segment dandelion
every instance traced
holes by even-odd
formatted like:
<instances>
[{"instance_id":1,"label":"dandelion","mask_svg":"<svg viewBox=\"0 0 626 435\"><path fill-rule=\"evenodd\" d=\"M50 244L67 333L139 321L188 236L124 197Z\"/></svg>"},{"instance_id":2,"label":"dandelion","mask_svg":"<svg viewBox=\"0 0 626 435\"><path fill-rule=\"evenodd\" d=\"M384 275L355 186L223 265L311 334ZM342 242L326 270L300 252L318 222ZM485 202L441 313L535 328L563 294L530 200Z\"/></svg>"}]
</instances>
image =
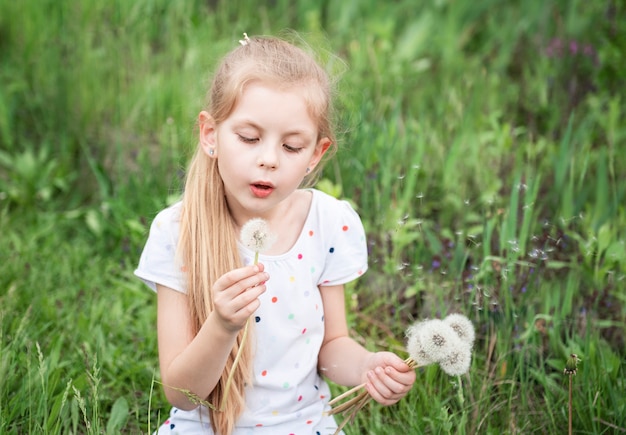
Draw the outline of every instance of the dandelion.
<instances>
[{"instance_id":1,"label":"dandelion","mask_svg":"<svg viewBox=\"0 0 626 435\"><path fill-rule=\"evenodd\" d=\"M437 319L433 319L422 323L424 324L419 328L419 338L423 350L431 362L437 362L441 360L447 355L458 339L453 329L447 324L441 320Z\"/></svg>"},{"instance_id":2,"label":"dandelion","mask_svg":"<svg viewBox=\"0 0 626 435\"><path fill-rule=\"evenodd\" d=\"M423 366L436 362L431 358L425 350L421 339L420 330L425 325L426 321L417 322L409 327L406 332L407 338L407 344L406 346L411 360L417 365Z\"/></svg>"},{"instance_id":3,"label":"dandelion","mask_svg":"<svg viewBox=\"0 0 626 435\"><path fill-rule=\"evenodd\" d=\"M471 321L465 316L461 314L455 313L447 316L443 321L449 325L459 337L462 341L469 344L470 350L473 345L475 338L475 332L474 327Z\"/></svg>"},{"instance_id":4,"label":"dandelion","mask_svg":"<svg viewBox=\"0 0 626 435\"><path fill-rule=\"evenodd\" d=\"M254 251L255 255L253 265L258 264L259 254L264 251L268 250L274 242L275 238L269 230L269 226L267 222L260 218L253 218L243 225L241 231L241 241L245 247ZM238 365L248 334L250 319L248 319L245 324L239 347L233 363L232 369L227 380L224 390L224 394L222 403L226 404L232 381L236 368ZM223 404L219 411L224 411Z\"/></svg>"},{"instance_id":5,"label":"dandelion","mask_svg":"<svg viewBox=\"0 0 626 435\"><path fill-rule=\"evenodd\" d=\"M268 250L274 242L275 238L269 230L269 226L266 221L260 218L253 218L244 224L241 230L241 241L245 247L255 252L254 264L258 264L258 257L260 253Z\"/></svg>"},{"instance_id":6,"label":"dandelion","mask_svg":"<svg viewBox=\"0 0 626 435\"><path fill-rule=\"evenodd\" d=\"M572 353L567 360L563 373L568 376L569 380L568 399L568 434L571 435L573 432L573 376L577 375L578 363L581 361L577 354Z\"/></svg>"},{"instance_id":7,"label":"dandelion","mask_svg":"<svg viewBox=\"0 0 626 435\"><path fill-rule=\"evenodd\" d=\"M450 376L458 376L467 373L470 367L471 361L471 347L459 340L458 344L451 349L439 362L441 369Z\"/></svg>"}]
</instances>

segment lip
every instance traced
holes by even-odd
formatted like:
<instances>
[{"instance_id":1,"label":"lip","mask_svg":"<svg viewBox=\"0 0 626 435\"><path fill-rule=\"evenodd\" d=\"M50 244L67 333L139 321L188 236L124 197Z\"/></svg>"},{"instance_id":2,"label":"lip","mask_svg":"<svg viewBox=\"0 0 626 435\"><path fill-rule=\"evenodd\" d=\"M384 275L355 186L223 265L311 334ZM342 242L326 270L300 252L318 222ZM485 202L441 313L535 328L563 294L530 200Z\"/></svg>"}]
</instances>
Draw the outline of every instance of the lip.
<instances>
[{"instance_id":1,"label":"lip","mask_svg":"<svg viewBox=\"0 0 626 435\"><path fill-rule=\"evenodd\" d=\"M259 181L250 184L250 189L252 193L255 197L261 198L265 198L271 194L275 189L272 184L268 182Z\"/></svg>"}]
</instances>

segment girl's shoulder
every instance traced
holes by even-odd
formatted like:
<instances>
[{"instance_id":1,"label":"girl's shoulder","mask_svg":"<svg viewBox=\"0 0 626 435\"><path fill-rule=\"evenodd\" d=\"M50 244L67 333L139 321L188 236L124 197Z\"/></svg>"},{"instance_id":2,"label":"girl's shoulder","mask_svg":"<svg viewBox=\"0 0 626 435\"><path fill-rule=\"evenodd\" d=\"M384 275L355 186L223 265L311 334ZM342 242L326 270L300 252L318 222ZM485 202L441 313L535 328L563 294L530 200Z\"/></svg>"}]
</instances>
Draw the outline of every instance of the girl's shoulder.
<instances>
[{"instance_id":1,"label":"girl's shoulder","mask_svg":"<svg viewBox=\"0 0 626 435\"><path fill-rule=\"evenodd\" d=\"M182 201L179 201L159 211L156 215L152 222L151 227L152 230L158 229L169 230L175 229L179 226L182 207Z\"/></svg>"},{"instance_id":2,"label":"girl's shoulder","mask_svg":"<svg viewBox=\"0 0 626 435\"><path fill-rule=\"evenodd\" d=\"M360 218L353 205L348 201L344 199L339 199L322 191L315 189L308 189L313 193L313 197L311 205L311 214L316 214L324 217L325 220L335 220L356 219L360 221Z\"/></svg>"}]
</instances>

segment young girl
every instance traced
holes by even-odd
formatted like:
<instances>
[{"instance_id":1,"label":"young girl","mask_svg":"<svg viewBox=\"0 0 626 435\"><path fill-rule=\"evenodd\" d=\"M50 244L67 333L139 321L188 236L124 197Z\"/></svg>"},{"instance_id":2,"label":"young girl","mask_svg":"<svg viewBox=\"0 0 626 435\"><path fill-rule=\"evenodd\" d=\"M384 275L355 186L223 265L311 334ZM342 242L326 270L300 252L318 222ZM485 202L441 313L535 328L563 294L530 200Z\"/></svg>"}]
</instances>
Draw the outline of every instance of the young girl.
<instances>
[{"instance_id":1,"label":"young girl","mask_svg":"<svg viewBox=\"0 0 626 435\"><path fill-rule=\"evenodd\" d=\"M347 202L339 201L317 190L299 188L318 174L322 160L336 150L331 124L331 84L327 74L308 52L277 38L247 38L224 58L214 77L207 108L198 114L199 144L189 168L182 201L158 213L135 273L157 292L159 360L164 391L173 408L168 420L159 428L158 434L333 434L338 427L333 418L326 415L330 392L324 378L348 387L364 383L374 399L385 406L398 402L411 388L416 376L401 358L390 352L371 353L348 337L343 285L367 271L367 255L364 230L359 217ZM276 242L260 255L258 264L253 264L254 253L238 240L241 227L252 218L264 218ZM226 382L232 370L248 320L251 324L227 395ZM197 397L213 406L198 405Z\"/></svg>"}]
</instances>

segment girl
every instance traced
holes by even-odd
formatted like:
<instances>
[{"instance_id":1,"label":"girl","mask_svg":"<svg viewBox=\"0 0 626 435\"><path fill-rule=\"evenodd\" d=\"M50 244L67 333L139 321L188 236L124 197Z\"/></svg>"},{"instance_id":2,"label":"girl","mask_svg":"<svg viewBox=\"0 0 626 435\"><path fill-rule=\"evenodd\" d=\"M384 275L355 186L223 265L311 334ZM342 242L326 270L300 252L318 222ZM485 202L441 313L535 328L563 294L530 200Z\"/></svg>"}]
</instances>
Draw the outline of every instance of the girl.
<instances>
[{"instance_id":1,"label":"girl","mask_svg":"<svg viewBox=\"0 0 626 435\"><path fill-rule=\"evenodd\" d=\"M207 109L198 114L199 144L189 167L182 201L158 213L135 273L157 292L160 372L166 395L173 407L170 417L157 433L232 434L333 434L337 427L333 418L323 414L328 410L329 388L323 377L347 387L365 383L370 396L383 405L395 404L411 388L416 376L400 357L388 352L371 353L348 337L343 285L364 273L368 266L364 229L356 212L347 204L316 190L299 188L305 182L314 180L323 160L336 150L331 124L331 85L328 75L307 52L279 38L247 38L224 58L213 79ZM239 230L250 218L264 218L276 240L254 265L254 253L238 240ZM228 395L225 388L249 318L253 325L240 354ZM200 397L213 406L197 405Z\"/></svg>"}]
</instances>

